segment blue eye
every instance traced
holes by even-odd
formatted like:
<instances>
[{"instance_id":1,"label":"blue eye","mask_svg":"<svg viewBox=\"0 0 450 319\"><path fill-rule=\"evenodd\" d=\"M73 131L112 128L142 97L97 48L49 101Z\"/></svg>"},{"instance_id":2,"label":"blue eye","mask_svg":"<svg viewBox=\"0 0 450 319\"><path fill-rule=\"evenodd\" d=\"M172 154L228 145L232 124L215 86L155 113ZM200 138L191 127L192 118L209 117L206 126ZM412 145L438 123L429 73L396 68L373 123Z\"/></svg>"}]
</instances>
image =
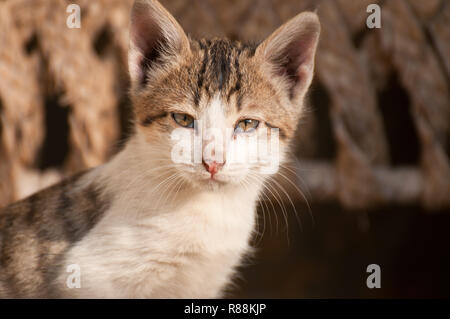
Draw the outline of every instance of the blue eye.
<instances>
[{"instance_id":1,"label":"blue eye","mask_svg":"<svg viewBox=\"0 0 450 319\"><path fill-rule=\"evenodd\" d=\"M175 122L179 125L183 127L190 128L194 128L194 119L192 116L182 113L173 113L172 116Z\"/></svg>"},{"instance_id":2,"label":"blue eye","mask_svg":"<svg viewBox=\"0 0 450 319\"><path fill-rule=\"evenodd\" d=\"M248 133L252 132L257 129L258 125L259 127L259 121L257 120L249 119L245 119L238 122L235 128L235 133Z\"/></svg>"}]
</instances>

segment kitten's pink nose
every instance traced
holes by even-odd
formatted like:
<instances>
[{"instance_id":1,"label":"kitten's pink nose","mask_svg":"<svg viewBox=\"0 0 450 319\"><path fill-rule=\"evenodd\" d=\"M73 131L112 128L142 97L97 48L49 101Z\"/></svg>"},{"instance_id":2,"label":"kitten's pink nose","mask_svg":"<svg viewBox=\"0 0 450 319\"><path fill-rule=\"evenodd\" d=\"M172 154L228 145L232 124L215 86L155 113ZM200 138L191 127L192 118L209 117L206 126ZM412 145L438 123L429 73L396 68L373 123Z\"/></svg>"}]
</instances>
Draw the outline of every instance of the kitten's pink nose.
<instances>
[{"instance_id":1,"label":"kitten's pink nose","mask_svg":"<svg viewBox=\"0 0 450 319\"><path fill-rule=\"evenodd\" d=\"M203 164L205 168L211 175L211 177L215 177L213 176L218 172L221 167L223 167L224 163L218 163L215 161L210 162L208 161L204 161L203 159Z\"/></svg>"}]
</instances>

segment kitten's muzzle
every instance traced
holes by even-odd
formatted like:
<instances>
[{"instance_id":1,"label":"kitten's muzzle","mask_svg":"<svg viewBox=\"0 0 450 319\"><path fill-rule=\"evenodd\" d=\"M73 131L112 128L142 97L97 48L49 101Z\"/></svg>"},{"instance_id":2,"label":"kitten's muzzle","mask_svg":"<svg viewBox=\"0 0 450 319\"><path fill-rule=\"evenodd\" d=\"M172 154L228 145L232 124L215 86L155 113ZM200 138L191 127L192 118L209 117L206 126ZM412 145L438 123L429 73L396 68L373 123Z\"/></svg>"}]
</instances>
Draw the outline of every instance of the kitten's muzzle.
<instances>
[{"instance_id":1,"label":"kitten's muzzle","mask_svg":"<svg viewBox=\"0 0 450 319\"><path fill-rule=\"evenodd\" d=\"M223 163L218 163L215 161L207 161L203 160L202 163L206 170L211 174L211 178L213 178L216 173L224 166L225 162Z\"/></svg>"}]
</instances>

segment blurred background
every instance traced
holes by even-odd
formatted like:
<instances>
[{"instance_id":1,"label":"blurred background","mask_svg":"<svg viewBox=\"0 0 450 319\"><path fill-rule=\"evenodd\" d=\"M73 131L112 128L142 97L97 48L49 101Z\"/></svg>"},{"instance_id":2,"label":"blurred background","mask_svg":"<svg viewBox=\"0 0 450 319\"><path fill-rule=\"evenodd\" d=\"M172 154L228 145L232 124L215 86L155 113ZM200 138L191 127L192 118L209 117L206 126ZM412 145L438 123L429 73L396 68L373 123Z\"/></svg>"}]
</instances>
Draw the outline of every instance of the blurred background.
<instances>
[{"instance_id":1,"label":"blurred background","mask_svg":"<svg viewBox=\"0 0 450 319\"><path fill-rule=\"evenodd\" d=\"M374 297L383 298L450 297L450 110L449 95L450 73L450 0L335 0L162 0L163 4L193 37L227 37L238 40L262 40L289 18L304 10L317 10L322 23L322 34L316 61L316 73L309 97L309 107L300 125L293 147L293 160L269 185L271 191L259 206L258 236L253 240L258 252L246 264L227 296L258 298ZM2 0L0 4L0 208L74 173L104 163L120 149L130 132L131 108L127 94L129 83L127 71L128 23L132 0ZM367 6L373 2L381 6L381 29L370 29L366 27ZM366 266L377 263L381 268L381 289L367 289ZM71 2L81 6L81 29L68 29L66 8Z\"/></svg>"}]
</instances>

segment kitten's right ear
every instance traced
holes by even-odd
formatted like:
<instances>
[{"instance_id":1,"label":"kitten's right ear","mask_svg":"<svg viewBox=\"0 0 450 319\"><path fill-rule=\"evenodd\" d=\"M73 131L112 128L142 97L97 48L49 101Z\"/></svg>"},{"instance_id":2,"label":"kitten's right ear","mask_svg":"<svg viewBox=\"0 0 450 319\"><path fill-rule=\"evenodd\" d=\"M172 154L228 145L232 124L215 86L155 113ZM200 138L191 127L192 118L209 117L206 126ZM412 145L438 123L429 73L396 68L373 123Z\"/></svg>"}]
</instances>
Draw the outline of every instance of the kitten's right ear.
<instances>
[{"instance_id":1,"label":"kitten's right ear","mask_svg":"<svg viewBox=\"0 0 450 319\"><path fill-rule=\"evenodd\" d=\"M136 0L133 6L131 14L130 37L130 45L128 57L128 63L132 84L138 86L142 86L146 84L149 72L160 64L167 63L170 59L189 51L189 40L181 27L170 13L156 0Z\"/></svg>"}]
</instances>

